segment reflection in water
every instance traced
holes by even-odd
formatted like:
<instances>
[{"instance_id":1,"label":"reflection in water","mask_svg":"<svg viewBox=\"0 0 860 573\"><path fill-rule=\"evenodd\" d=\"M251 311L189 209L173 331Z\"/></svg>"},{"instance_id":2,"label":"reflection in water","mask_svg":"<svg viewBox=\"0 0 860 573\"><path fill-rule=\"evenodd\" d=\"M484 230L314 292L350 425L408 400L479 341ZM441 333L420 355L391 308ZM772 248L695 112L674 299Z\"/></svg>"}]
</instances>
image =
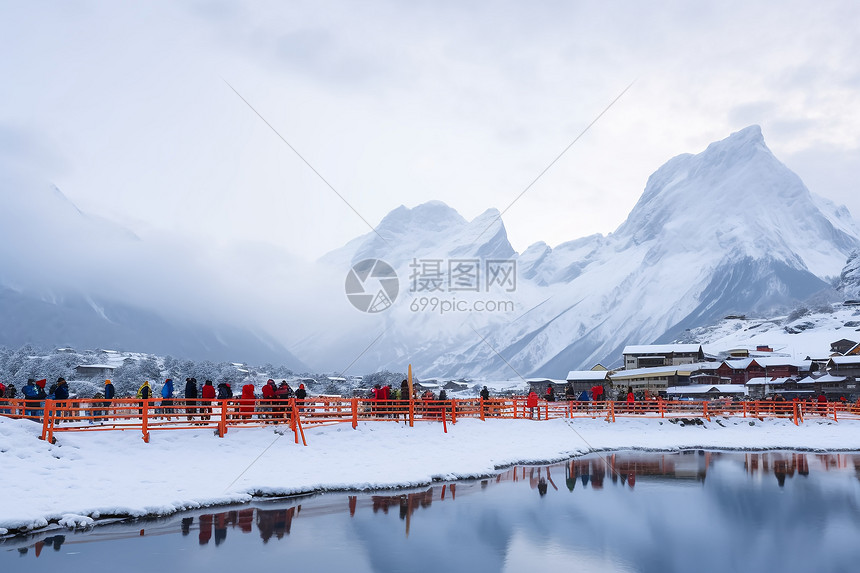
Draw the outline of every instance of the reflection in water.
<instances>
[{"instance_id":1,"label":"reflection in water","mask_svg":"<svg viewBox=\"0 0 860 573\"><path fill-rule=\"evenodd\" d=\"M567 559L574 549L580 562L613 563L615 537L596 537L599 523L625 511L654 512L647 527L663 526L670 534L685 535L684 522L675 525L658 523L668 514L664 502L644 501L658 489L697 486L705 497L699 504L710 512L708 519L723 519L720 523L745 522L760 529L767 526L777 513L768 505L773 498L749 486L769 482L777 490L801 480L822 481L829 475L856 485L860 479L860 454L812 454L792 452L745 453L692 451L676 453L618 452L601 456L593 455L545 466L516 466L485 479L435 485L414 491L385 494L335 494L262 502L218 512L197 512L160 520L144 520L132 525L98 527L91 531L39 536L7 539L0 544L24 558L39 558L48 546L58 553L72 545L176 533L185 548L193 547L193 533L197 532L197 547L217 547L219 554L236 539L259 537L263 544L283 540L334 516L353 522L361 541L372 547L380 543L373 530L396 515L401 535L408 539L424 518L435 527L442 514L445 520L460 520L458 509L462 505L498 491L503 496L483 511L492 512L507 499L522 512L539 512L538 531L554 535L553 526L543 530L542 519L564 523L591 523L590 530L578 530L575 525L555 525L576 535L576 543L561 543L557 537L540 551L545 558L550 550ZM499 516L455 524L472 530L499 554L485 562L498 568L515 562L514 548L528 546L529 531L510 524L496 525ZM781 511L791 516L800 508L819 507L819 514L813 518L826 523L829 508L841 507L856 531L860 526L857 496L851 497L851 487L832 493L793 487L794 495L806 494L810 501L776 500L788 506ZM658 550L651 562L617 561L618 570L682 570L664 562ZM649 550L646 543L637 550L634 538L626 549L617 550L619 555ZM388 563L372 553L372 569L391 569ZM604 507L591 513L585 502L595 495ZM583 554L582 547L606 545L603 552ZM0 570L10 553L0 551ZM609 492L623 493L619 506ZM685 490L672 489L671 498L679 498ZM521 495L533 496L530 504L520 501ZM783 527L778 534L788 535L793 532ZM426 526L417 535L428 536ZM394 533L388 525L386 536Z\"/></svg>"}]
</instances>

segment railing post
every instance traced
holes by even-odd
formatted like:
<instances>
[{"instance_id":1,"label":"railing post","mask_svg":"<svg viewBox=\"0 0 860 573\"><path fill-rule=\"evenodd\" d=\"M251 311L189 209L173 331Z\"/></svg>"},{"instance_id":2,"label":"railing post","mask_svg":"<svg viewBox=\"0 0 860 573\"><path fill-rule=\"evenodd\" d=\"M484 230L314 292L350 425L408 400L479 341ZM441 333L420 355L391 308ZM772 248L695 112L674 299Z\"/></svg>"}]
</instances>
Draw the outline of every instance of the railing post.
<instances>
[{"instance_id":1,"label":"railing post","mask_svg":"<svg viewBox=\"0 0 860 573\"><path fill-rule=\"evenodd\" d=\"M798 406L796 402L794 402L793 405L793 420L796 426L799 425L798 422Z\"/></svg>"},{"instance_id":2,"label":"railing post","mask_svg":"<svg viewBox=\"0 0 860 573\"><path fill-rule=\"evenodd\" d=\"M710 418L708 410L708 404L707 400L702 402L703 406L703 416L707 421L711 421Z\"/></svg>"},{"instance_id":3,"label":"railing post","mask_svg":"<svg viewBox=\"0 0 860 573\"><path fill-rule=\"evenodd\" d=\"M443 424L443 433L447 433L446 411L446 408L444 402L441 407L442 418Z\"/></svg>"},{"instance_id":4,"label":"railing post","mask_svg":"<svg viewBox=\"0 0 860 573\"><path fill-rule=\"evenodd\" d=\"M351 401L352 426L354 430L357 428L358 416L358 398L353 397Z\"/></svg>"},{"instance_id":5,"label":"railing post","mask_svg":"<svg viewBox=\"0 0 860 573\"><path fill-rule=\"evenodd\" d=\"M220 401L221 408L220 409L220 417L218 427L218 433L219 437L223 438L227 431L227 408L228 399L225 398Z\"/></svg>"},{"instance_id":6,"label":"railing post","mask_svg":"<svg viewBox=\"0 0 860 573\"><path fill-rule=\"evenodd\" d=\"M295 435L295 443L298 443L299 435L301 433L302 442L304 446L307 446L306 440L298 413L298 410L296 406L296 400L291 398L293 419L294 421L293 427Z\"/></svg>"},{"instance_id":7,"label":"railing post","mask_svg":"<svg viewBox=\"0 0 860 573\"><path fill-rule=\"evenodd\" d=\"M661 416L661 418L665 418L665 405L663 400L662 397L658 397L658 403L659 409Z\"/></svg>"},{"instance_id":8,"label":"railing post","mask_svg":"<svg viewBox=\"0 0 860 573\"><path fill-rule=\"evenodd\" d=\"M838 422L837 415L837 403L833 403L832 406L833 413L833 417L834 421Z\"/></svg>"},{"instance_id":9,"label":"railing post","mask_svg":"<svg viewBox=\"0 0 860 573\"><path fill-rule=\"evenodd\" d=\"M451 401L452 415L452 424L456 424L456 399L452 399Z\"/></svg>"},{"instance_id":10,"label":"railing post","mask_svg":"<svg viewBox=\"0 0 860 573\"><path fill-rule=\"evenodd\" d=\"M52 411L52 406L51 408L52 401L46 399L45 403L45 407L43 411L43 426L41 439L52 443Z\"/></svg>"},{"instance_id":11,"label":"railing post","mask_svg":"<svg viewBox=\"0 0 860 573\"><path fill-rule=\"evenodd\" d=\"M142 417L142 431L143 435L142 438L145 443L149 443L150 436L148 430L149 405L150 401L149 399L144 399L142 403L142 409L141 407Z\"/></svg>"},{"instance_id":12,"label":"railing post","mask_svg":"<svg viewBox=\"0 0 860 573\"><path fill-rule=\"evenodd\" d=\"M414 397L412 396L410 397L409 406L409 423L410 427L414 427L414 420L415 406Z\"/></svg>"},{"instance_id":13,"label":"railing post","mask_svg":"<svg viewBox=\"0 0 860 573\"><path fill-rule=\"evenodd\" d=\"M480 414L480 418L483 422L485 420L484 407L484 399L480 397L479 402Z\"/></svg>"}]
</instances>

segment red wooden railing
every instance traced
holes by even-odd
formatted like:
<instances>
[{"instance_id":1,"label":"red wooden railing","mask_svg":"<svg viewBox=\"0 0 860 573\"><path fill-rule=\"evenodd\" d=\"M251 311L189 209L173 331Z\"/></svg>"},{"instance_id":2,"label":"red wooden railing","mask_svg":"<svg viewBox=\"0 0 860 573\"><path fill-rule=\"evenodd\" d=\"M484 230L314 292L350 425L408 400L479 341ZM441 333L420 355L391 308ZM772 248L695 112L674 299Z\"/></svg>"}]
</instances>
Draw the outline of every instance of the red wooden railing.
<instances>
[{"instance_id":1,"label":"red wooden railing","mask_svg":"<svg viewBox=\"0 0 860 573\"><path fill-rule=\"evenodd\" d=\"M606 401L579 402L575 401L539 402L535 408L529 408L524 397L484 399L476 398L444 400L395 400L383 401L355 398L314 397L303 400L248 400L239 398L211 401L175 399L167 406L157 399L142 400L136 399L40 401L0 399L0 415L12 418L24 418L42 422L42 439L52 441L56 432L80 431L137 430L148 443L152 431L209 428L222 437L232 428L289 425L296 442L306 443L303 427L350 422L354 429L361 421L393 421L413 425L415 421L440 421L444 432L461 418L494 419L531 419L535 420L592 418L614 422L619 418L697 418L709 420L713 417L726 416L750 418L784 418L800 425L806 416L821 417L835 421L842 419L860 419L860 403L801 401L670 401L659 399L634 403Z\"/></svg>"}]
</instances>

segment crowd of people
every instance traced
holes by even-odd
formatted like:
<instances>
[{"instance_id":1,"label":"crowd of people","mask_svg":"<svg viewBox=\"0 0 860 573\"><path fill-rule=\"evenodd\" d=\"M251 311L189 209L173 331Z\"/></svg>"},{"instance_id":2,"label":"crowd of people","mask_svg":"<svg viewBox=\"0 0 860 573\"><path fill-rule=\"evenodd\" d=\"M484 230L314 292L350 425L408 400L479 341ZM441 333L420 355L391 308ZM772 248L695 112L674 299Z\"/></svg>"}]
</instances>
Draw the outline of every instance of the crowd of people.
<instances>
[{"instance_id":1,"label":"crowd of people","mask_svg":"<svg viewBox=\"0 0 860 573\"><path fill-rule=\"evenodd\" d=\"M212 413L212 401L234 399L239 403L236 411L229 414L231 418L249 418L255 416L259 419L277 421L289 418L289 400L295 399L300 412L305 411L308 394L303 383L295 391L285 379L278 383L269 378L258 395L254 384L247 383L242 386L239 396L235 396L230 382L221 382L216 386L210 379L199 384L196 378L187 377L183 388L177 391L172 378L167 378L159 390L160 400L154 403L149 401L157 398L149 381L143 381L135 395L141 402L133 406L141 416L145 407L154 409L153 416L175 420L183 415L189 420L210 420ZM407 379L398 386L375 384L367 396L370 400L366 407L376 417L398 417L409 412L408 402L411 398L419 402L419 413L442 413L441 401L448 401L448 396L444 387L436 394L428 389L411 391ZM63 409L70 397L68 383L62 376L47 389L47 379L29 379L20 391L25 417L42 418L46 400L51 400L60 420L67 413ZM599 384L577 393L571 384L566 385L563 395L557 395L554 386L549 383L541 397L533 388L526 396L526 406L530 417L534 418L541 398L547 403L563 400L584 403L608 400L604 387ZM102 391L87 399L92 419L106 416L112 402L117 397L114 385L108 378ZM631 386L617 393L616 400L623 403L619 407L635 412L636 404L658 400L657 395L637 396ZM828 397L822 393L815 399L802 401L804 411L825 411ZM497 407L491 399L491 394L487 386L483 386L479 393L485 415L492 415ZM0 399L17 399L19 393L14 384L5 385L0 382ZM788 402L782 395L775 395L765 400L772 403ZM14 413L7 404L0 404L0 414Z\"/></svg>"}]
</instances>

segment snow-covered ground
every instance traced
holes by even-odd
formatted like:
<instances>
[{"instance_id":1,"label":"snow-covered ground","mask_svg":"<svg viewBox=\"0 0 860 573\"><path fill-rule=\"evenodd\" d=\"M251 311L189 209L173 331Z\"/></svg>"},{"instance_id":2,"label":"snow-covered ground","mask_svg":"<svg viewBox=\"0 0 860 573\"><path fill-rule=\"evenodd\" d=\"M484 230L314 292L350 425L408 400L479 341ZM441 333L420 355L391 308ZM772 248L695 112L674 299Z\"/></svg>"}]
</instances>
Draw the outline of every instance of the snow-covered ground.
<instances>
[{"instance_id":1,"label":"snow-covered ground","mask_svg":"<svg viewBox=\"0 0 860 573\"><path fill-rule=\"evenodd\" d=\"M0 465L7 494L0 497L0 534L57 524L68 527L85 526L107 517L164 514L200 506L247 501L254 495L283 495L337 489L371 489L424 485L432 481L482 476L516 463L555 461L597 450L622 449L761 449L860 450L860 421L808 420L800 426L781 420L716 419L701 426L655 420L618 420L615 424L599 420L462 420L443 433L440 423L417 423L413 429L393 422L362 422L355 431L347 424L306 429L308 447L295 444L291 433L282 436L269 429L233 429L221 440L210 431L153 431L150 444L144 443L138 432L61 433L55 446L39 440L40 426L31 421L0 418Z\"/></svg>"}]
</instances>

